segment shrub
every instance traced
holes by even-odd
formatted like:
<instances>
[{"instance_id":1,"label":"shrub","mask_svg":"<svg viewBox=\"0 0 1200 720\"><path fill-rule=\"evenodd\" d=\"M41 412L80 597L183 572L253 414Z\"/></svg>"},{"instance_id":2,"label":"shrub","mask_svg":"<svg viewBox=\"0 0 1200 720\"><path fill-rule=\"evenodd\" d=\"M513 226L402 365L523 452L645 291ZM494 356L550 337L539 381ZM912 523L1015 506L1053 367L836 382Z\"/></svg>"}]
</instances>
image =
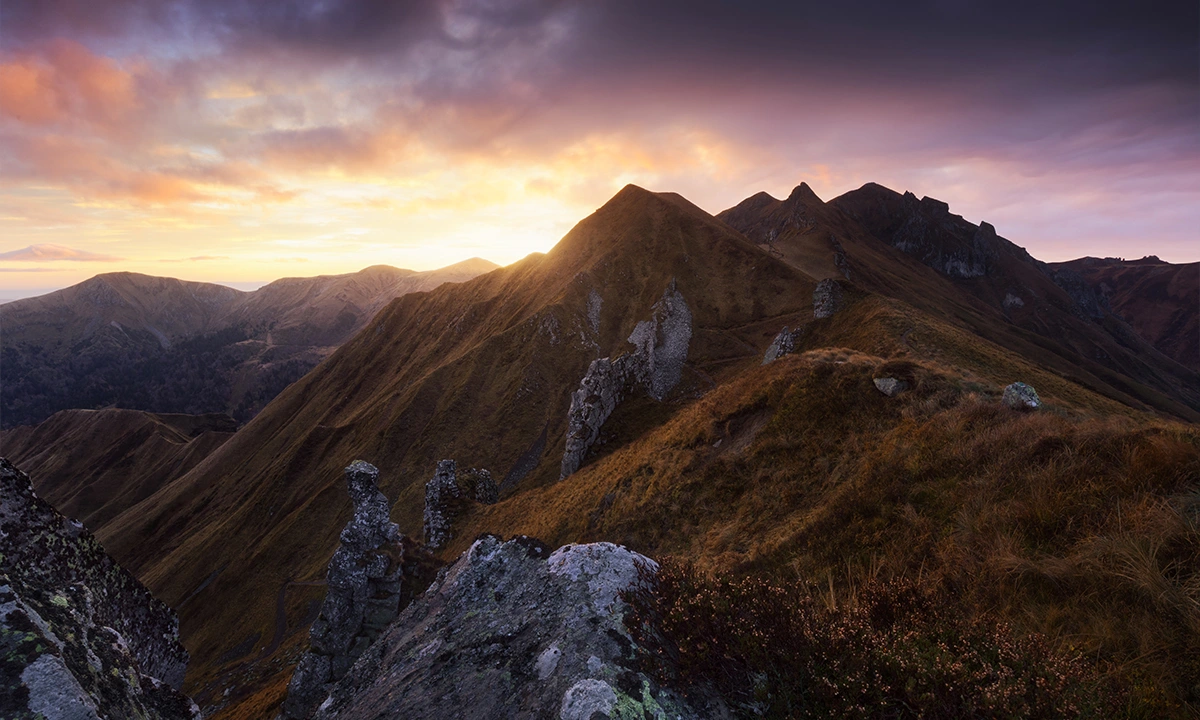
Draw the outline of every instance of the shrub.
<instances>
[{"instance_id":1,"label":"shrub","mask_svg":"<svg viewBox=\"0 0 1200 720\"><path fill-rule=\"evenodd\" d=\"M626 624L643 647L653 648L643 662L660 682L682 688L714 687L743 716L779 718L1106 718L1127 714L1127 694L1081 657L1054 653L1039 635L1020 637L1000 621L968 620L945 594L936 594L905 579L871 580L846 603L806 585L781 583L755 576L736 579L707 577L688 564L666 561L654 580L626 597L633 609Z\"/></svg>"}]
</instances>

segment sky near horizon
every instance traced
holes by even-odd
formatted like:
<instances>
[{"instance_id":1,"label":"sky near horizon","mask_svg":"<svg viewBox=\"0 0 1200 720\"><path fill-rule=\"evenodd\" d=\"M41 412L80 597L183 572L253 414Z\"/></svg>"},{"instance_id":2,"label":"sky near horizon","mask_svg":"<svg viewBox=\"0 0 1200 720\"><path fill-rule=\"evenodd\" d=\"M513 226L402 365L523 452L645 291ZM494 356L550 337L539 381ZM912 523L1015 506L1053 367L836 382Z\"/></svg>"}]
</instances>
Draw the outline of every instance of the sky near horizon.
<instances>
[{"instance_id":1,"label":"sky near horizon","mask_svg":"<svg viewBox=\"0 0 1200 720\"><path fill-rule=\"evenodd\" d=\"M714 214L761 190L782 198L804 180L825 200L869 182L938 198L972 222L990 221L1001 234L1047 262L1088 255L1200 261L1200 7L1194 2L1003 2L855 0L837 3L593 0L288 0L6 0L0 4L0 298L19 297L69 285L101 272L124 270L248 286L280 277L348 272L383 263L425 271L477 255L502 264L545 249L627 183L679 193Z\"/></svg>"}]
</instances>

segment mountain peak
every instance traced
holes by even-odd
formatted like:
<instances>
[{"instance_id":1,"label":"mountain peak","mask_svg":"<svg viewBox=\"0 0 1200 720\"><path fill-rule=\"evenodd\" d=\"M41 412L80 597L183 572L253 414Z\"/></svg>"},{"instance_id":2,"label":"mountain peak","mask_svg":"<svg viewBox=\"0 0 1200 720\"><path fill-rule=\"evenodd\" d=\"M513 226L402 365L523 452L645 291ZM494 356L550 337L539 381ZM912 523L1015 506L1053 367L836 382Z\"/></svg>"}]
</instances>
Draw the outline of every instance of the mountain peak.
<instances>
[{"instance_id":1,"label":"mountain peak","mask_svg":"<svg viewBox=\"0 0 1200 720\"><path fill-rule=\"evenodd\" d=\"M820 199L806 182L803 182L794 188L787 201L790 203L800 202L807 203L816 203L823 204L823 201Z\"/></svg>"}]
</instances>

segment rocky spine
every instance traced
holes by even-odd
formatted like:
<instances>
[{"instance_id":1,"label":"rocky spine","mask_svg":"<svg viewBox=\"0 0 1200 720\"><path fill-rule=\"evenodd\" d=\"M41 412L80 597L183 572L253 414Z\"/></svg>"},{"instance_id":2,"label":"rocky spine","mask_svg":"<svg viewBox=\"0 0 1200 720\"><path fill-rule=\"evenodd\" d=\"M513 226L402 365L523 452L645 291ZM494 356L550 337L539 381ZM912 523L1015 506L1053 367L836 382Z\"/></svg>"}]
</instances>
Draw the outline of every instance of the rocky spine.
<instances>
[{"instance_id":1,"label":"rocky spine","mask_svg":"<svg viewBox=\"0 0 1200 720\"><path fill-rule=\"evenodd\" d=\"M378 469L359 459L345 469L348 491L354 506L354 516L340 534L341 544L328 565L327 593L318 618L310 629L310 648L301 659L294 672L283 707L283 717L289 719L307 718L327 696L330 684L343 677L356 660L398 615L403 571L403 548L398 526L390 521L387 498L377 487Z\"/></svg>"},{"instance_id":2,"label":"rocky spine","mask_svg":"<svg viewBox=\"0 0 1200 720\"><path fill-rule=\"evenodd\" d=\"M631 393L640 390L661 402L680 381L692 333L692 313L673 280L652 308L651 319L637 324L628 339L636 348L633 352L613 359L601 358L593 361L573 394L569 411L566 444L560 470L560 479L577 472L587 451L598 439L601 427L622 400Z\"/></svg>"}]
</instances>

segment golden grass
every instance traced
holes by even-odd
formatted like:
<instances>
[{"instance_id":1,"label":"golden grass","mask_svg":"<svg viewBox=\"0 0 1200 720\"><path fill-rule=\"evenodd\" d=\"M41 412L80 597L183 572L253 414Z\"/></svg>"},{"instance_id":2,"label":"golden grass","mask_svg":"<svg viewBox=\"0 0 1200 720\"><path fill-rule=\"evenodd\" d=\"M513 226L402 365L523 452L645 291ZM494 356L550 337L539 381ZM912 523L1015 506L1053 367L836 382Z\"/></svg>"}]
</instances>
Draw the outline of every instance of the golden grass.
<instances>
[{"instance_id":1,"label":"golden grass","mask_svg":"<svg viewBox=\"0 0 1200 720\"><path fill-rule=\"evenodd\" d=\"M1043 633L1060 649L1079 649L1114 665L1114 671L1136 685L1140 705L1165 713L1186 713L1200 698L1200 534L1200 430L1138 414L1103 417L1108 401L1071 388L1044 381L1048 409L1035 413L1012 412L997 403L998 388L980 376L926 361L886 360L847 349L824 348L753 370L682 409L662 427L598 460L559 484L522 493L495 506L474 508L445 557L458 553L479 531L532 534L551 544L602 539L619 542L650 555L684 557L713 573L761 573L829 586L831 604L874 576L902 576L955 591L967 614L998 614L1021 632ZM871 379L887 373L907 373L914 389L892 400L875 391Z\"/></svg>"}]
</instances>

